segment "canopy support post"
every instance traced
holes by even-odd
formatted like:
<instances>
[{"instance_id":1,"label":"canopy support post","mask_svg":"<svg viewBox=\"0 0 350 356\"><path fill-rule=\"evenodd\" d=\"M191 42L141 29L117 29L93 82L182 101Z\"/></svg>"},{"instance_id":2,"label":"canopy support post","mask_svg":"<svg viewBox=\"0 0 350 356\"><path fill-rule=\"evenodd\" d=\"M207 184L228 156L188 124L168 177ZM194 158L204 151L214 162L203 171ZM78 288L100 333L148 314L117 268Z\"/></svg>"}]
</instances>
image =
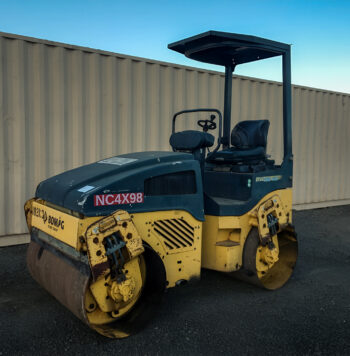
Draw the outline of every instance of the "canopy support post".
<instances>
[{"instance_id":1,"label":"canopy support post","mask_svg":"<svg viewBox=\"0 0 350 356\"><path fill-rule=\"evenodd\" d=\"M234 64L230 65L226 65L225 68L225 78L224 101L224 115L223 134L222 139L223 149L226 149L230 147L231 120L231 112L232 90L232 74L235 68Z\"/></svg>"}]
</instances>

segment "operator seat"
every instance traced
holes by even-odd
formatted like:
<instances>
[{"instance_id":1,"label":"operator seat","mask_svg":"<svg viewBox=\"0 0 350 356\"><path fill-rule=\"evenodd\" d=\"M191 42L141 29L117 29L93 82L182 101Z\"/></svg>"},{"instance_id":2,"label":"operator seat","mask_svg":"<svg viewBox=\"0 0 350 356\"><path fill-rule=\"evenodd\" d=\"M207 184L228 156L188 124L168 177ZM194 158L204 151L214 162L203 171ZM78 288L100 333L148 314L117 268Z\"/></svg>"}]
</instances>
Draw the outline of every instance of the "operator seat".
<instances>
[{"instance_id":1,"label":"operator seat","mask_svg":"<svg viewBox=\"0 0 350 356\"><path fill-rule=\"evenodd\" d=\"M204 163L205 157L205 148L213 146L215 140L214 136L208 133L194 130L186 130L171 134L169 142L174 151L188 152L193 154L195 159L200 161L201 167Z\"/></svg>"},{"instance_id":2,"label":"operator seat","mask_svg":"<svg viewBox=\"0 0 350 356\"><path fill-rule=\"evenodd\" d=\"M233 164L242 162L261 161L266 160L266 155L267 137L270 123L269 120L248 120L239 122L234 128L231 133L231 143L233 147L220 151L215 152L207 157L207 161L213 163L222 163Z\"/></svg>"}]
</instances>

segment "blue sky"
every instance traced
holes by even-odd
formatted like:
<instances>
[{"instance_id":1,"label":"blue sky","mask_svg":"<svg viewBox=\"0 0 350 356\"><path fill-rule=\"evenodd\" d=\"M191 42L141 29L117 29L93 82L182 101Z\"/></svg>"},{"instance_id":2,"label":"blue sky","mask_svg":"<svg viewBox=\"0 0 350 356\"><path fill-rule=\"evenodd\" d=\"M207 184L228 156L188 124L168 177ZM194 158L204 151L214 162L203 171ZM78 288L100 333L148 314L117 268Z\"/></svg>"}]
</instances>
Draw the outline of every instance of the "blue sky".
<instances>
[{"instance_id":1,"label":"blue sky","mask_svg":"<svg viewBox=\"0 0 350 356\"><path fill-rule=\"evenodd\" d=\"M350 0L222 0L212 1L203 0L149 1L65 0L58 1L24 0L0 0L0 31L13 33L96 48L130 55L218 70L223 69L193 61L167 49L168 43L209 30L216 30L254 35L292 44L292 81L296 84L350 93ZM280 60L276 58L236 67L237 74L276 80L281 80Z\"/></svg>"}]
</instances>

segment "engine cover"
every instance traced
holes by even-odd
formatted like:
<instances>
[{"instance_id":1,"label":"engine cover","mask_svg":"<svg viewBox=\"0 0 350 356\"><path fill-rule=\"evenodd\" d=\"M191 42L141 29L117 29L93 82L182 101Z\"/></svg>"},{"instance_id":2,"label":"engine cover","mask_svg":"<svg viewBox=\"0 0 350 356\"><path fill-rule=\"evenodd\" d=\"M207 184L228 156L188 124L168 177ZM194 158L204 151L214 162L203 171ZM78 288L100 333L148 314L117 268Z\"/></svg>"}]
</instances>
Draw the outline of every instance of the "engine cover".
<instances>
[{"instance_id":1,"label":"engine cover","mask_svg":"<svg viewBox=\"0 0 350 356\"><path fill-rule=\"evenodd\" d=\"M168 210L186 210L199 220L204 220L203 203L203 192L200 168L198 161L194 160L193 154L157 151L126 154L109 158L73 169L52 177L40 183L36 191L36 197L58 206L80 213L86 216L106 216L118 209L124 209L130 213L137 212ZM158 177L161 179L153 181L152 185L163 185L163 189L153 189L153 193L145 191L145 181ZM177 186L188 189L182 192L173 188ZM190 176L181 174L188 172L192 175L192 182ZM166 191L168 187L174 191ZM166 181L162 182L164 176Z\"/></svg>"}]
</instances>

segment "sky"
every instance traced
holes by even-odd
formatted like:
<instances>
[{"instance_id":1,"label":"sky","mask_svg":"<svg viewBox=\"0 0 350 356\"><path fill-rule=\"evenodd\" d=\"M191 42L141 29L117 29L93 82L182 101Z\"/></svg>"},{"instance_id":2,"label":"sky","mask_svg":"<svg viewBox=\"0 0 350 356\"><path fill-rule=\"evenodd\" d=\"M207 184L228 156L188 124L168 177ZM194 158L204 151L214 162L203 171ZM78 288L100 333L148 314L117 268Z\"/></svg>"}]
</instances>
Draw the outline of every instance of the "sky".
<instances>
[{"instance_id":1,"label":"sky","mask_svg":"<svg viewBox=\"0 0 350 356\"><path fill-rule=\"evenodd\" d=\"M191 36L210 30L224 31L257 36L292 44L292 84L350 93L350 0L200 0L127 1L89 0L44 0L0 0L0 31L105 50L129 55L209 69L223 71L223 68L205 64L188 59L182 55L167 49L167 44ZM274 58L236 67L236 74L281 81L281 59Z\"/></svg>"}]
</instances>

